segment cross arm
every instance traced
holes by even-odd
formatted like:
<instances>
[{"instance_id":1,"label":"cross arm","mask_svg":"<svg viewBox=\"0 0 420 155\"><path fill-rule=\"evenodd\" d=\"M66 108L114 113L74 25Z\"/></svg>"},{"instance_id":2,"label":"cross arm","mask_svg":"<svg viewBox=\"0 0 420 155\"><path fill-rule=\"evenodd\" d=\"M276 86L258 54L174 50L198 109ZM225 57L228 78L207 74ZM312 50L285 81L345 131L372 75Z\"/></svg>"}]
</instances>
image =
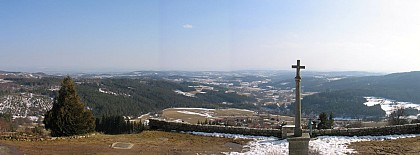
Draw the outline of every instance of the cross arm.
<instances>
[{"instance_id":1,"label":"cross arm","mask_svg":"<svg viewBox=\"0 0 420 155\"><path fill-rule=\"evenodd\" d=\"M293 68L305 69L305 66L302 66L292 65L292 69Z\"/></svg>"}]
</instances>

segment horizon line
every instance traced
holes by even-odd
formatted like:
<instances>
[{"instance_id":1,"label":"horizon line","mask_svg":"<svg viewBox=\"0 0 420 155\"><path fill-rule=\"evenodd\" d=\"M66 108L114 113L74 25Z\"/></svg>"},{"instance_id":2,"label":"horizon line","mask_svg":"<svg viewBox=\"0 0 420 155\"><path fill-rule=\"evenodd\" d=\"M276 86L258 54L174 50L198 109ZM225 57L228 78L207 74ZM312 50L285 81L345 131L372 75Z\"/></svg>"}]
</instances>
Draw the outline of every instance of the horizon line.
<instances>
[{"instance_id":1,"label":"horizon line","mask_svg":"<svg viewBox=\"0 0 420 155\"><path fill-rule=\"evenodd\" d=\"M98 74L115 73L119 73L142 72L235 72L258 71L273 71L290 72L294 72L294 70L290 69L291 70L283 69L248 69L226 70L188 70L176 69L160 70L146 69L142 70L138 70L132 69L134 70L124 69L125 70L119 69L99 69L95 71L92 70L94 69L64 69L59 71L57 70L43 70L21 69L12 70L6 69L7 70L0 69L0 72L21 73L34 73L57 74ZM415 72L414 70L412 71L373 71L353 70L306 70L303 72L318 72L322 73L335 72L363 72L368 73L387 74L398 73L411 72Z\"/></svg>"}]
</instances>

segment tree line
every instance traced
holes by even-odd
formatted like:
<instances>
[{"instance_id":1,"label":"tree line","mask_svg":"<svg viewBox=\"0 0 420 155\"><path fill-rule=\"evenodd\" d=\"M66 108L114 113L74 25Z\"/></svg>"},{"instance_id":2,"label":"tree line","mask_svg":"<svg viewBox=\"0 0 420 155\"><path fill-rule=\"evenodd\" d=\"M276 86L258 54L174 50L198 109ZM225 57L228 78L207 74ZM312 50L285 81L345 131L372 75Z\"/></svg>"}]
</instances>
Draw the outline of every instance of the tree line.
<instances>
[{"instance_id":1,"label":"tree line","mask_svg":"<svg viewBox=\"0 0 420 155\"><path fill-rule=\"evenodd\" d=\"M232 93L227 94L223 91L208 91L204 94L197 94L196 97L188 97L175 93L174 90L180 90L186 92L195 90L195 89L188 87L191 83L177 83L163 80L143 79L125 79L103 79L99 81L93 82L89 79L85 79L82 84L77 85L81 98L89 107L93 109L95 116L108 115L106 116L119 115L128 115L137 116L149 112L156 112L167 108L176 107L192 107L215 108L222 108L226 107L252 109L256 107L250 103L256 99ZM98 91L99 88L105 88L120 95L105 94ZM223 102L235 103L231 105L221 104Z\"/></svg>"},{"instance_id":2,"label":"tree line","mask_svg":"<svg viewBox=\"0 0 420 155\"><path fill-rule=\"evenodd\" d=\"M123 110L133 111L134 110L144 110L137 113L144 112L150 108L162 109L171 106L180 106L179 102L184 101L192 104L184 106L199 106L199 104L207 104L211 105L210 102L199 102L200 100L176 94L173 90L181 89L186 90L191 88L178 84L165 81L160 82L155 80L149 81L122 79L109 79L98 82L87 81L79 83L78 87L80 91L87 90L91 93L77 93L74 81L69 77L65 77L61 83L61 87L58 93L54 100L52 109L45 114L44 124L46 129L51 130L51 136L67 136L84 134L94 131L102 132L108 134L136 133L140 132L145 128L141 122L131 122L125 119L121 114L125 114ZM100 108L115 108L108 112L115 115L104 115L100 118L95 119L93 113ZM107 87L112 86L114 94L105 94L98 91L99 88ZM235 98L225 94L219 94L218 99L223 98L231 102L241 103L236 101ZM88 107L78 95L83 94L85 99L90 103ZM238 95L238 100L247 100ZM101 103L103 105L96 105L91 103ZM109 107L104 103L110 104ZM144 101L146 104L140 104ZM177 99L185 99L180 101ZM116 116L113 112L117 113Z\"/></svg>"},{"instance_id":3,"label":"tree line","mask_svg":"<svg viewBox=\"0 0 420 155\"><path fill-rule=\"evenodd\" d=\"M45 128L51 130L51 136L66 136L79 135L89 133L95 131L102 132L108 134L137 133L140 132L144 129L143 123L131 122L123 118L123 116L102 116L101 120L100 118L95 119L91 110L86 107L84 103L80 100L73 81L70 77L65 77L61 84L61 87L59 91L58 95L54 100L52 109L47 112L44 119Z\"/></svg>"},{"instance_id":4,"label":"tree line","mask_svg":"<svg viewBox=\"0 0 420 155\"><path fill-rule=\"evenodd\" d=\"M145 128L141 121L138 122L126 120L123 116L102 116L100 119L96 117L96 130L97 132L101 132L107 134L125 134L138 133L144 130Z\"/></svg>"},{"instance_id":5,"label":"tree line","mask_svg":"<svg viewBox=\"0 0 420 155\"><path fill-rule=\"evenodd\" d=\"M205 94L199 94L195 97L188 97L175 93L174 90L180 90L184 92L194 91L195 89L188 86L197 85L199 83L185 82L175 82L153 77L127 77L123 78L107 78L103 79L83 78L77 79L75 86L81 101L93 111L94 116L99 117L103 115L108 116L120 115L127 116L136 116L150 112L156 112L167 108L176 107L192 107L215 108L241 108L252 109L257 108L249 102L256 102L254 98L239 95L235 93L230 93L226 94L223 88L217 87L215 91L209 91ZM61 77L44 77L39 79L33 78L7 78L15 83L22 86L22 88L13 92L0 91L0 94L6 95L12 93L30 92L36 94L41 94L53 98L58 97L58 92L49 90L52 86L60 85ZM119 95L107 94L99 92L100 87L109 90ZM230 105L226 104L220 104L224 102L234 103Z\"/></svg>"}]
</instances>

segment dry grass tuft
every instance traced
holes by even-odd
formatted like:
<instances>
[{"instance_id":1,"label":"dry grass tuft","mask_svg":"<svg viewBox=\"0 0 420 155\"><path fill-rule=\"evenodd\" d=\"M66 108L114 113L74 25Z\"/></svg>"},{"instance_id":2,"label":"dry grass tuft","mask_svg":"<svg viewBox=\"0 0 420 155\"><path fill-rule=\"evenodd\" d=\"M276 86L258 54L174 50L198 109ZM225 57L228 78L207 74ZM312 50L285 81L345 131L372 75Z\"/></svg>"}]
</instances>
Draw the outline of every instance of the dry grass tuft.
<instances>
[{"instance_id":1,"label":"dry grass tuft","mask_svg":"<svg viewBox=\"0 0 420 155\"><path fill-rule=\"evenodd\" d=\"M416 155L420 154L420 137L415 137L413 138L405 138L393 140L375 141L368 141L351 143L349 147L353 149L359 153L357 154L401 154L412 155Z\"/></svg>"}]
</instances>

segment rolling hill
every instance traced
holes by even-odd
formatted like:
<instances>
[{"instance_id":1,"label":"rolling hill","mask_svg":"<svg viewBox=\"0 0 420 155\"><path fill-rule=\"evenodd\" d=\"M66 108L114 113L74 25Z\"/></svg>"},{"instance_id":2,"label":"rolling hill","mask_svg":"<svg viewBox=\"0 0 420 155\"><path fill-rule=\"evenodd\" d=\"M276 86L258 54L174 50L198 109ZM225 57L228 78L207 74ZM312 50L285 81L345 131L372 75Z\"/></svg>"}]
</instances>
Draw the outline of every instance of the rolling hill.
<instances>
[{"instance_id":1,"label":"rolling hill","mask_svg":"<svg viewBox=\"0 0 420 155\"><path fill-rule=\"evenodd\" d=\"M311 96L305 96L302 102L302 107L306 113L333 112L336 116L357 118L376 117L385 117L385 112L378 106L380 105L369 107L362 104L367 101L363 97L372 96L381 97L404 102L411 102L416 104L420 104L420 82L417 81L420 79L420 72L408 72L404 73L397 73L381 76L352 77L331 81L325 81L318 80L316 85L306 85L304 89L321 92Z\"/></svg>"},{"instance_id":2,"label":"rolling hill","mask_svg":"<svg viewBox=\"0 0 420 155\"><path fill-rule=\"evenodd\" d=\"M215 87L211 90L206 90L197 93L195 88L189 87L195 85L194 83L174 82L157 78L143 77L139 78L85 78L75 79L76 87L79 95L81 99L87 106L93 110L94 114L98 117L102 115L130 115L137 116L145 113L158 111L164 109L172 107L193 107L216 108L222 107L243 108L251 109L256 107L252 104L248 104L256 100L249 97L239 95L235 93L225 93L226 89L219 87ZM17 96L23 93L43 96L47 98L52 98L56 96L62 77L29 78L15 75L13 78L4 78L11 82L12 86L0 87L5 89L0 90L0 107L13 105L15 110L21 108L17 102L7 100L7 95L13 95ZM196 93L192 96L183 95L182 93L190 93L188 92ZM50 105L52 101L49 99L48 104ZM1 112L9 112L7 111L0 111Z\"/></svg>"}]
</instances>

